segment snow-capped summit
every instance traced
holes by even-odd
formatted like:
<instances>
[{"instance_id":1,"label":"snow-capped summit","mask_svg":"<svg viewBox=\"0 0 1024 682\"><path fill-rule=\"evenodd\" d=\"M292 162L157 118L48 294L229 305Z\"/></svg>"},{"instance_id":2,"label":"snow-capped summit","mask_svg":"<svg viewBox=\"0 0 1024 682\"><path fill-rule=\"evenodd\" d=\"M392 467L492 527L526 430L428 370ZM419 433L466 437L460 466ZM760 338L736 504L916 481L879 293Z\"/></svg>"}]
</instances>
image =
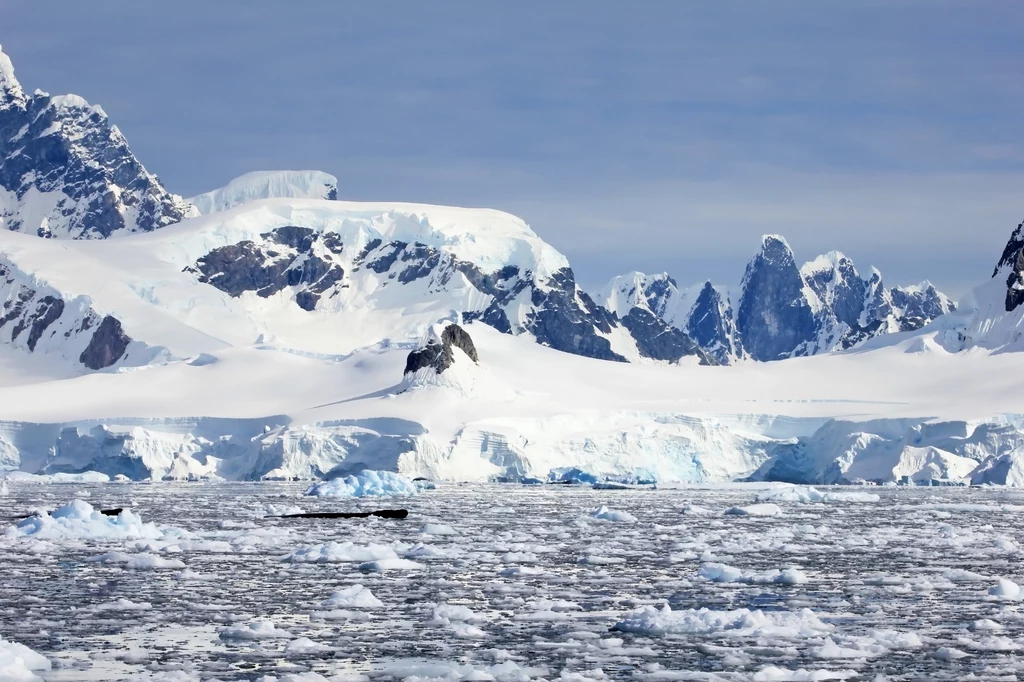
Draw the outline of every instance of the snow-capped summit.
<instances>
[{"instance_id":1,"label":"snow-capped summit","mask_svg":"<svg viewBox=\"0 0 1024 682\"><path fill-rule=\"evenodd\" d=\"M189 198L188 201L203 215L230 209L250 201L272 198L304 198L334 200L338 198L336 177L322 171L304 170L297 171L283 170L281 171L254 171L235 178L223 187Z\"/></svg>"},{"instance_id":2,"label":"snow-capped summit","mask_svg":"<svg viewBox=\"0 0 1024 682\"><path fill-rule=\"evenodd\" d=\"M624 318L633 308L655 313L673 327L685 332L708 354L723 364L746 356L761 361L816 354L849 348L880 334L914 330L955 309L954 303L927 281L915 286L886 288L878 271L872 267L868 279L862 277L851 259L838 251L831 251L797 267L793 252L784 238L778 235L764 235L760 250L748 264L733 307L729 290L714 287L710 282L680 290L670 275L647 276L637 272L611 279L596 299Z\"/></svg>"},{"instance_id":3,"label":"snow-capped summit","mask_svg":"<svg viewBox=\"0 0 1024 682\"><path fill-rule=\"evenodd\" d=\"M3 51L2 46L0 46L0 109L25 105L26 99L22 88L19 82L15 77L13 65L9 57Z\"/></svg>"},{"instance_id":4,"label":"snow-capped summit","mask_svg":"<svg viewBox=\"0 0 1024 682\"><path fill-rule=\"evenodd\" d=\"M110 123L104 111L76 95L52 96L38 90L28 98L17 80L9 57L0 50L0 228L46 237L67 238L102 238L117 234L153 230L181 220L194 212L190 205L180 197L167 192L156 177L148 172L134 156L121 132Z\"/></svg>"}]
</instances>

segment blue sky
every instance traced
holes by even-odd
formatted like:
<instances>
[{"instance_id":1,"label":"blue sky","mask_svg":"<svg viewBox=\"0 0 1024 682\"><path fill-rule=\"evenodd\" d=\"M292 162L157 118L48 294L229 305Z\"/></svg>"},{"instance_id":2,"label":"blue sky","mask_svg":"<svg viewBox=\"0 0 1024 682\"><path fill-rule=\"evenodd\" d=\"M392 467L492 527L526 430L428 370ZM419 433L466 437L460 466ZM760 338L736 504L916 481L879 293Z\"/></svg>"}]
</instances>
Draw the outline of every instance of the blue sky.
<instances>
[{"instance_id":1,"label":"blue sky","mask_svg":"<svg viewBox=\"0 0 1024 682\"><path fill-rule=\"evenodd\" d=\"M39 3L34 0L0 0L0 39L26 88L77 93L104 107L146 165L173 191L187 195L214 188L251 169L316 168L338 175L341 198L420 201L501 208L525 217L538 233L568 255L582 283L592 286L626 270L669 271L682 284L707 279L734 286L763 233L783 233L802 261L833 248L851 255L863 271L875 264L892 284L929 279L956 296L989 274L1011 230L1024 216L1024 51L1020 44L1024 4L1010 1L604 2L196 2Z\"/></svg>"}]
</instances>

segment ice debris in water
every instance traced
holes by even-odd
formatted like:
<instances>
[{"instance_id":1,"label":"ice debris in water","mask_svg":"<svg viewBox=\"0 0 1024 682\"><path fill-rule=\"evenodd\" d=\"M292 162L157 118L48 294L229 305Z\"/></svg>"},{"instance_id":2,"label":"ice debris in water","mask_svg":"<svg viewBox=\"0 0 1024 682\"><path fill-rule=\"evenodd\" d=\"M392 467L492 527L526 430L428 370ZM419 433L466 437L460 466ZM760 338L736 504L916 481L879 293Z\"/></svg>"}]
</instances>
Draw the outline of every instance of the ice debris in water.
<instances>
[{"instance_id":1,"label":"ice debris in water","mask_svg":"<svg viewBox=\"0 0 1024 682\"><path fill-rule=\"evenodd\" d=\"M592 518L605 521L622 522L636 522L637 518L628 512L610 509L606 506L602 506L591 514Z\"/></svg>"},{"instance_id":2,"label":"ice debris in water","mask_svg":"<svg viewBox=\"0 0 1024 682\"><path fill-rule=\"evenodd\" d=\"M778 505L771 503L760 503L746 506L735 506L730 508L725 511L725 515L739 516L770 517L780 515L782 510Z\"/></svg>"},{"instance_id":3,"label":"ice debris in water","mask_svg":"<svg viewBox=\"0 0 1024 682\"><path fill-rule=\"evenodd\" d=\"M410 496L419 493L419 488L415 483L407 478L396 473L385 471L365 470L356 474L317 483L308 489L305 494L313 496L346 498L351 497L401 496Z\"/></svg>"},{"instance_id":4,"label":"ice debris in water","mask_svg":"<svg viewBox=\"0 0 1024 682\"><path fill-rule=\"evenodd\" d=\"M702 564L698 572L698 576L711 582L724 583L763 584L783 584L794 585L808 583L809 579L803 572L796 568L788 568L781 570L772 570L760 573L747 571L721 563L709 562Z\"/></svg>"},{"instance_id":5,"label":"ice debris in water","mask_svg":"<svg viewBox=\"0 0 1024 682\"><path fill-rule=\"evenodd\" d=\"M116 516L106 516L83 499L76 500L49 513L44 512L20 521L14 530L14 535L29 536L39 539L77 539L94 540L163 539L168 536L185 537L188 533L178 528L157 526L156 524L143 522L140 516L127 509L122 511Z\"/></svg>"},{"instance_id":6,"label":"ice debris in water","mask_svg":"<svg viewBox=\"0 0 1024 682\"><path fill-rule=\"evenodd\" d=\"M41 682L42 678L34 674L39 671L49 671L51 667L51 661L24 645L6 640L0 637L0 679L4 682Z\"/></svg>"},{"instance_id":7,"label":"ice debris in water","mask_svg":"<svg viewBox=\"0 0 1024 682\"><path fill-rule=\"evenodd\" d=\"M322 604L325 609L347 608L378 608L384 606L383 602L373 595L369 589L360 584L355 584L347 588L334 592L332 596Z\"/></svg>"},{"instance_id":8,"label":"ice debris in water","mask_svg":"<svg viewBox=\"0 0 1024 682\"><path fill-rule=\"evenodd\" d=\"M834 491L822 492L813 487L796 486L798 487L776 487L759 493L756 497L757 502L821 503L836 503L877 502L881 499L878 494L854 491Z\"/></svg>"},{"instance_id":9,"label":"ice debris in water","mask_svg":"<svg viewBox=\"0 0 1024 682\"><path fill-rule=\"evenodd\" d=\"M773 636L792 639L820 636L833 630L833 626L820 620L811 610L805 608L798 611L762 611L743 608L727 611L712 610L705 608L673 611L667 604L660 608L648 606L628 614L611 629L641 635L690 634L697 635L722 634L740 636Z\"/></svg>"},{"instance_id":10,"label":"ice debris in water","mask_svg":"<svg viewBox=\"0 0 1024 682\"><path fill-rule=\"evenodd\" d=\"M997 585L989 589L989 594L993 596L1005 599L1021 599L1024 595L1020 586L1016 583L1010 580L1003 578L999 578Z\"/></svg>"},{"instance_id":11,"label":"ice debris in water","mask_svg":"<svg viewBox=\"0 0 1024 682\"><path fill-rule=\"evenodd\" d=\"M277 628L272 621L265 619L257 619L248 623L232 625L221 629L219 635L221 639L230 640L253 640L279 638L291 638L291 634L285 630Z\"/></svg>"}]
</instances>

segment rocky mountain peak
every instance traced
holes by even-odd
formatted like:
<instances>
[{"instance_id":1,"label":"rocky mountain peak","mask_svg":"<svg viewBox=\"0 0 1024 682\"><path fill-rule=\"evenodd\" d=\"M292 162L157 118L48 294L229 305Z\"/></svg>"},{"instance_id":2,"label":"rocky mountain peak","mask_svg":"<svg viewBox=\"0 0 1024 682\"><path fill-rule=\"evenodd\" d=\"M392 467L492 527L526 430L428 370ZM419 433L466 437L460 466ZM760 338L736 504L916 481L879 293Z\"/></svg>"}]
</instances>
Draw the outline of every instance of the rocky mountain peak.
<instances>
[{"instance_id":1,"label":"rocky mountain peak","mask_svg":"<svg viewBox=\"0 0 1024 682\"><path fill-rule=\"evenodd\" d=\"M75 95L52 96L39 90L27 98L15 77L10 59L0 51L0 191L0 228L51 238L105 238L115 233L149 231L174 223L195 214L194 209L182 198L166 191L156 177L148 172L133 154L124 137L99 106L91 105L83 98Z\"/></svg>"}]
</instances>

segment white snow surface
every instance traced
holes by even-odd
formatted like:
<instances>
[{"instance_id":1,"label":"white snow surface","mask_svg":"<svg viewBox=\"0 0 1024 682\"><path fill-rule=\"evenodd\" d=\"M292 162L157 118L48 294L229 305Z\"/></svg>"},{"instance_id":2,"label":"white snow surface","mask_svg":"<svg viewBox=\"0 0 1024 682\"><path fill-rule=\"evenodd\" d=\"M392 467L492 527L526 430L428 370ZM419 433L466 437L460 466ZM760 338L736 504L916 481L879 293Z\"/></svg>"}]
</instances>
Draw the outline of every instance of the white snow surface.
<instances>
[{"instance_id":1,"label":"white snow surface","mask_svg":"<svg viewBox=\"0 0 1024 682\"><path fill-rule=\"evenodd\" d=\"M337 178L330 174L321 171L305 170L282 170L280 171L254 171L235 178L223 187L186 199L203 215L227 210L252 201L277 198L328 199L337 194Z\"/></svg>"},{"instance_id":2,"label":"white snow surface","mask_svg":"<svg viewBox=\"0 0 1024 682\"><path fill-rule=\"evenodd\" d=\"M700 482L779 477L811 483L970 480L978 465L982 483L1018 482L1020 466L996 464L1024 443L1024 395L1018 389L1024 355L975 346L953 353L942 320L916 333L886 335L853 352L724 367L613 363L565 354L476 322L466 325L481 358L478 365L460 355L450 372L434 377L402 377L406 357L437 324L475 306L480 292L465 282L440 291L393 286L366 268L323 309L303 311L283 292L263 299L250 291L235 299L181 271L214 248L240 243L287 224L336 233L353 253L375 239L426 243L492 272L511 264L542 279L568 263L518 218L498 211L392 203L365 204L311 199L262 199L155 231L106 241L57 241L10 233L0 245L0 261L39 298L57 291L79 317L115 315L133 340L123 361L109 371L87 374L74 361L88 341L73 324L40 338L35 352L6 343L0 351L0 469L47 474L93 470L105 475L156 479L322 478L372 469L445 480L479 481L494 477L546 477L552 469L576 467L599 478L624 477L663 482ZM799 476L780 476L787 465Z\"/></svg>"}]
</instances>

